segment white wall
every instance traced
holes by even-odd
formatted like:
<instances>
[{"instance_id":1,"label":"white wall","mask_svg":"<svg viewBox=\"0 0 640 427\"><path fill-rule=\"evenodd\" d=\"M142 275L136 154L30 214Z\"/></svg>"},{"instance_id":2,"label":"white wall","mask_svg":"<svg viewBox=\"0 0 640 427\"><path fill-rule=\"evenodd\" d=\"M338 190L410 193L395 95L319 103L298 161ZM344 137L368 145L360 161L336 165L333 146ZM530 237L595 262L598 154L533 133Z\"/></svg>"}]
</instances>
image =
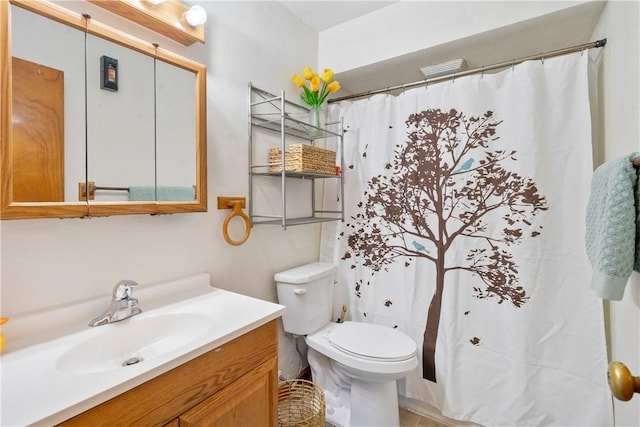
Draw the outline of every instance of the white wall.
<instances>
[{"instance_id":1,"label":"white wall","mask_svg":"<svg viewBox=\"0 0 640 427\"><path fill-rule=\"evenodd\" d=\"M290 100L298 97L289 77L308 65L315 66L317 58L317 33L302 23L276 2L235 2L231 1L201 2L209 17L206 27L207 43L184 47L85 2L63 1L63 6L90 13L93 19L115 27L207 65L208 185L209 211L205 213L78 219L17 220L1 222L1 316L10 316L103 296L106 305L114 283L125 278L136 280L141 286L200 272L210 272L214 286L276 302L274 273L317 259L317 227L309 225L290 227L285 232L276 226L256 226L246 244L238 247L229 246L222 237L221 226L228 211L216 210L216 197L220 195L248 195L247 141L248 81L266 90L278 92L282 89L291 91ZM297 355L288 338L283 338L281 364L285 376L297 375L299 367ZM232 237L243 233L239 227L231 231ZM84 324L91 319L77 319Z\"/></svg>"},{"instance_id":2,"label":"white wall","mask_svg":"<svg viewBox=\"0 0 640 427\"><path fill-rule=\"evenodd\" d=\"M498 28L560 10L581 3L577 1L402 1L320 32L319 57L319 64L330 64L337 73L365 66Z\"/></svg>"}]
</instances>

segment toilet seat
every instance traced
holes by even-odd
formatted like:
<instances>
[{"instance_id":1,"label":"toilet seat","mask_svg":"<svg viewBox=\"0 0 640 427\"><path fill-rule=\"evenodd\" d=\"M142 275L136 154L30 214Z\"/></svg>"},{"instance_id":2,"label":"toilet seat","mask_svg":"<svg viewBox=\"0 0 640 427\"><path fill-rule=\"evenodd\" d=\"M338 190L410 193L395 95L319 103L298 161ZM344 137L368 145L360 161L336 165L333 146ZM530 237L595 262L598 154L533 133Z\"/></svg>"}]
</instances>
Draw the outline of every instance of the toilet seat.
<instances>
[{"instance_id":1,"label":"toilet seat","mask_svg":"<svg viewBox=\"0 0 640 427\"><path fill-rule=\"evenodd\" d=\"M331 344L340 350L355 357L382 362L386 361L391 362L408 360L416 355L416 344L410 337L394 329L376 324L355 322L347 321L331 331L327 337Z\"/></svg>"},{"instance_id":2,"label":"toilet seat","mask_svg":"<svg viewBox=\"0 0 640 427\"><path fill-rule=\"evenodd\" d=\"M355 353L364 351L357 346L353 347L345 342L339 341L343 334L339 332L333 336L340 346L346 347L349 351L344 350L330 340L330 335L346 326L347 331L344 335L345 339L353 338L353 334L360 330L359 326L349 325L349 321L342 323L328 323L322 328L306 336L305 341L310 348L326 356L340 365L352 376L356 375L363 378L376 379L398 379L405 376L419 364L416 354L416 345L410 337L404 336L413 343L412 349L408 350L402 343L399 348L405 348L398 354L386 354L373 352L374 357ZM382 326L377 325L392 337L398 334L405 336L402 332ZM374 338L375 342L385 342L384 333L381 338ZM358 324L360 322L352 322Z\"/></svg>"}]
</instances>

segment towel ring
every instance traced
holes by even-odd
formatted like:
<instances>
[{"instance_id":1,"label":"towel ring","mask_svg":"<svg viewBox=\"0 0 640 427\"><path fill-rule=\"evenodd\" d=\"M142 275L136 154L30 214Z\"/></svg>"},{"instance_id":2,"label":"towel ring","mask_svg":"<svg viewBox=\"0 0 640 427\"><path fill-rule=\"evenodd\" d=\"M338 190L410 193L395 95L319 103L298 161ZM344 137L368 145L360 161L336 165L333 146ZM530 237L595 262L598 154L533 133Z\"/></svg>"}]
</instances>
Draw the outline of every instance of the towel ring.
<instances>
[{"instance_id":1,"label":"towel ring","mask_svg":"<svg viewBox=\"0 0 640 427\"><path fill-rule=\"evenodd\" d=\"M218 209L223 209L231 207L231 211L223 221L222 230L225 241L229 244L234 246L238 246L246 242L251 232L251 222L249 217L244 213L243 208L245 204L245 200L244 197L240 198L218 197ZM244 220L245 226L245 231L243 236L238 240L231 239L228 233L228 226L231 220L237 216Z\"/></svg>"}]
</instances>

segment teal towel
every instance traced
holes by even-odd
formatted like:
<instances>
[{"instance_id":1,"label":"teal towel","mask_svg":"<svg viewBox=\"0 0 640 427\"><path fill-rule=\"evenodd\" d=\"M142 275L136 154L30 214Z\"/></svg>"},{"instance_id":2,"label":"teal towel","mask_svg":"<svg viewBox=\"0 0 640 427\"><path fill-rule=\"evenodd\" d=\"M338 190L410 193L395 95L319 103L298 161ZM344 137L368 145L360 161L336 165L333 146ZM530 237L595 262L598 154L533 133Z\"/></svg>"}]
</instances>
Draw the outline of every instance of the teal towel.
<instances>
[{"instance_id":1,"label":"teal towel","mask_svg":"<svg viewBox=\"0 0 640 427\"><path fill-rule=\"evenodd\" d=\"M161 186L157 187L151 186L133 186L129 188L129 201L195 201L195 190L193 187L183 186Z\"/></svg>"},{"instance_id":2,"label":"teal towel","mask_svg":"<svg viewBox=\"0 0 640 427\"><path fill-rule=\"evenodd\" d=\"M634 167L632 161L639 153L634 153L622 158L605 163L596 169L592 178L591 193L587 208L586 219L586 243L587 255L593 267L591 287L599 297L611 300L621 300L624 294L625 287L633 269L640 272L640 242L636 242L636 234L640 239L640 189L638 183L638 172Z\"/></svg>"}]
</instances>

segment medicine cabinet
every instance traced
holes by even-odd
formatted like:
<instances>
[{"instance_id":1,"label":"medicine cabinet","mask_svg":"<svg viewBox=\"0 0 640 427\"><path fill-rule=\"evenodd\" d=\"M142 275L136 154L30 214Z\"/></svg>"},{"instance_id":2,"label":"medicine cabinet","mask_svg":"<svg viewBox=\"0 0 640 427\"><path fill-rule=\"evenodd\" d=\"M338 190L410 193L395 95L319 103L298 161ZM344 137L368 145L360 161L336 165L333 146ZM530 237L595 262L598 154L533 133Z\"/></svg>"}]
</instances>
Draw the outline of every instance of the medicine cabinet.
<instances>
[{"instance_id":1,"label":"medicine cabinet","mask_svg":"<svg viewBox=\"0 0 640 427\"><path fill-rule=\"evenodd\" d=\"M285 230L288 226L340 220L344 222L343 141L343 127L342 120L334 122L321 122L321 128L309 123L310 109L287 100L283 90L279 96L258 88L249 83L249 197L248 210L252 225L268 224L279 225ZM321 172L307 170L305 164L292 166L290 156L293 155L295 145L296 156L305 158L307 151L323 153L330 151L336 152L329 166ZM337 196L333 201L323 200L325 190L334 185ZM273 153L281 153L278 157L274 157ZM300 198L300 194L309 196ZM311 150L304 149L311 146Z\"/></svg>"},{"instance_id":2,"label":"medicine cabinet","mask_svg":"<svg viewBox=\"0 0 640 427\"><path fill-rule=\"evenodd\" d=\"M2 110L0 124L2 164L1 219L59 218L137 214L162 214L206 211L206 66L102 24L87 15L73 12L53 3L27 0L2 0L0 4L0 75Z\"/></svg>"}]
</instances>

